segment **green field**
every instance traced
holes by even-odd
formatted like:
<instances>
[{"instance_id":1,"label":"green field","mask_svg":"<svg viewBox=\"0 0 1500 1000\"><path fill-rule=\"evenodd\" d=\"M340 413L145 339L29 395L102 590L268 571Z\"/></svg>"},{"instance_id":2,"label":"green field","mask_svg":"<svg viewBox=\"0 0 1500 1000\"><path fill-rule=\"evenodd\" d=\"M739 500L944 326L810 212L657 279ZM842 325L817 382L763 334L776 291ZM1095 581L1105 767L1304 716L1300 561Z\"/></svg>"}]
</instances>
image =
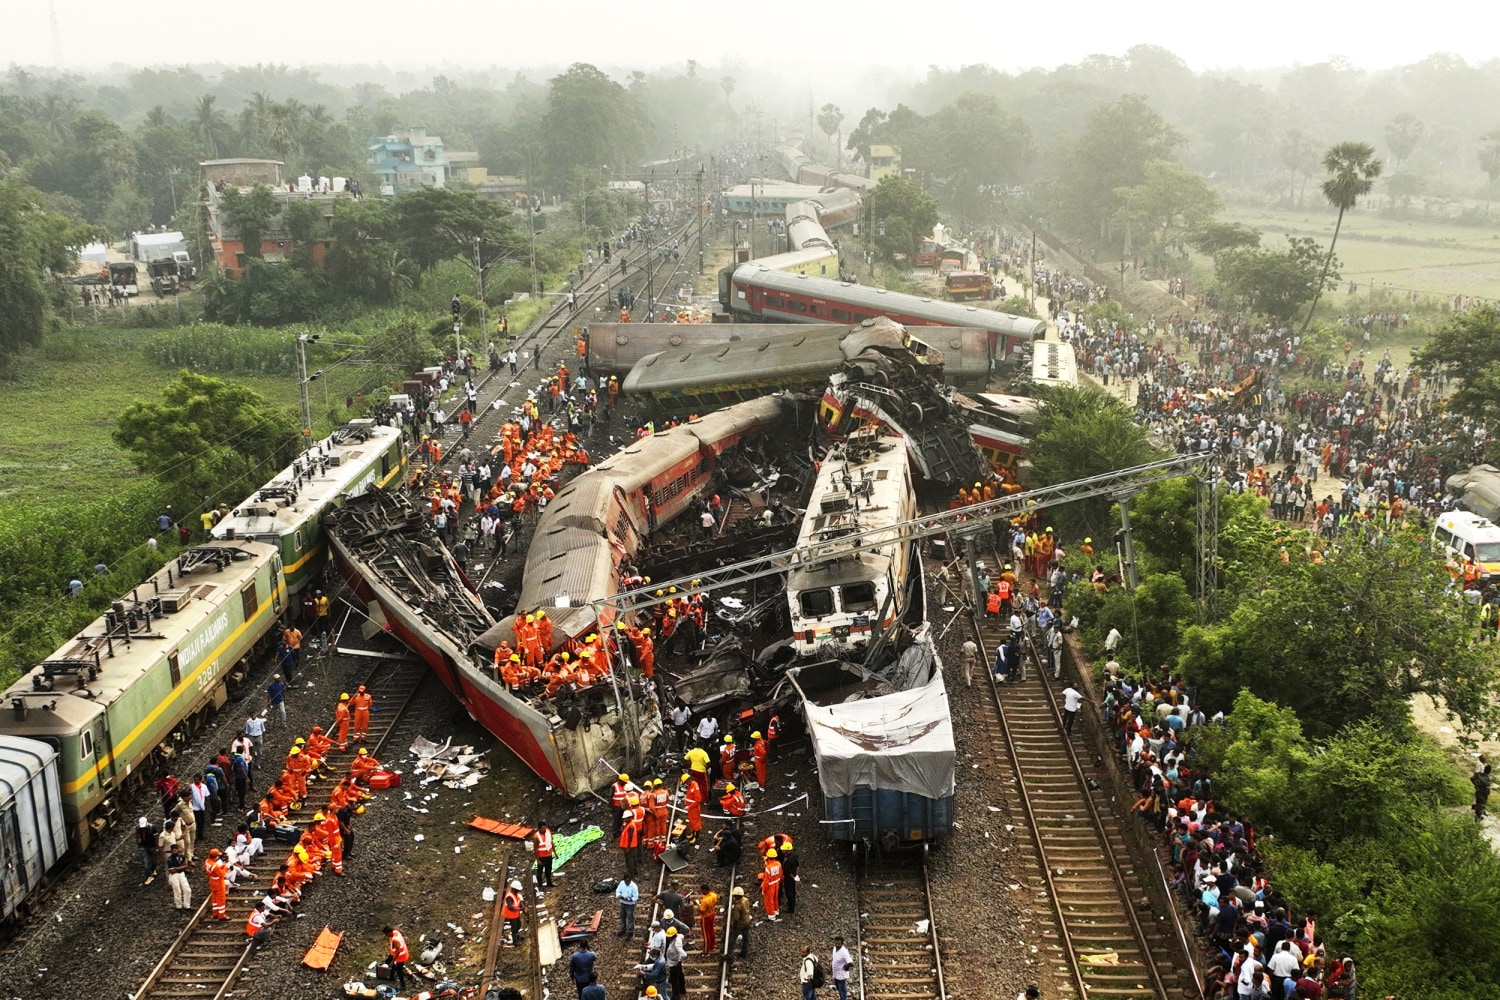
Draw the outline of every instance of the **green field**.
<instances>
[{"instance_id":1,"label":"green field","mask_svg":"<svg viewBox=\"0 0 1500 1000\"><path fill-rule=\"evenodd\" d=\"M98 329L58 335L49 347L18 360L0 398L0 506L116 492L135 473L131 457L117 448L111 438L116 415L135 400L159 400L161 389L178 374L147 361L140 345L152 332L143 330ZM296 408L296 385L292 379L234 376L234 380L255 389L271 401ZM313 386L324 393L339 386Z\"/></svg>"},{"instance_id":2,"label":"green field","mask_svg":"<svg viewBox=\"0 0 1500 1000\"><path fill-rule=\"evenodd\" d=\"M1346 214L1336 251L1342 263L1341 294L1351 280L1359 283L1362 294L1374 283L1391 286L1397 292L1413 291L1432 296L1470 295L1488 299L1500 299L1500 228L1471 226L1378 214L1358 209ZM1279 245L1283 234L1315 238L1325 245L1333 232L1336 214L1319 210L1282 211L1231 205L1223 213L1224 220L1242 223L1264 231L1267 246ZM1500 209L1495 216L1500 225Z\"/></svg>"}]
</instances>

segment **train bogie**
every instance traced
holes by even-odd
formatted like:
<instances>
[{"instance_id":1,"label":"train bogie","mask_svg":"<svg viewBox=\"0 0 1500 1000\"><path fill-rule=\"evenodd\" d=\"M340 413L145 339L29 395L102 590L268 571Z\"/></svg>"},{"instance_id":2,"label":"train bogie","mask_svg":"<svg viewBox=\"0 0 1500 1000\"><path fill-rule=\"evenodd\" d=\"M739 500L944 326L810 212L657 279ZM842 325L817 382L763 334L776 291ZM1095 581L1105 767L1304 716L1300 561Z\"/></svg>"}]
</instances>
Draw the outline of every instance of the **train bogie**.
<instances>
[{"instance_id":1,"label":"train bogie","mask_svg":"<svg viewBox=\"0 0 1500 1000\"><path fill-rule=\"evenodd\" d=\"M68 850L67 828L63 813L58 751L39 741L11 736L0 736L0 919L7 920L16 914L41 884L47 872L53 868Z\"/></svg>"}]
</instances>

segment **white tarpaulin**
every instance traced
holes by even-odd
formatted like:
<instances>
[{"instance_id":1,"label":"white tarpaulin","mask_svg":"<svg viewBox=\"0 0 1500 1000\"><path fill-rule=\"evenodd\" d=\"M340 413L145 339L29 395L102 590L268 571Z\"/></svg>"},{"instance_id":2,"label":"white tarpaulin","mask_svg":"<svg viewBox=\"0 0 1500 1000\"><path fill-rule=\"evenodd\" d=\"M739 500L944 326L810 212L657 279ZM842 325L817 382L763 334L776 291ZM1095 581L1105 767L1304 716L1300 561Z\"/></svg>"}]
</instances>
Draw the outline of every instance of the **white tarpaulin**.
<instances>
[{"instance_id":1,"label":"white tarpaulin","mask_svg":"<svg viewBox=\"0 0 1500 1000\"><path fill-rule=\"evenodd\" d=\"M852 795L859 787L908 793L936 799L954 794L955 746L948 702L941 672L935 670L932 679L923 686L900 692L826 707L803 701L824 795L833 799Z\"/></svg>"}]
</instances>

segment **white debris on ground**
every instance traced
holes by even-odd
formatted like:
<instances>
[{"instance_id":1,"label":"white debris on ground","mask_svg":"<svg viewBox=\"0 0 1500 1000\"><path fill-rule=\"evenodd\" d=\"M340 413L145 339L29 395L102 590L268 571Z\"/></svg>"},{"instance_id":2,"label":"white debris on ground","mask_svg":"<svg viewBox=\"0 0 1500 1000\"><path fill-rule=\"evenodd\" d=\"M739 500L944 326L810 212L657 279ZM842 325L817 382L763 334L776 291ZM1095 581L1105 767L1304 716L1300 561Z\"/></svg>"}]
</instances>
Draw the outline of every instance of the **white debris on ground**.
<instances>
[{"instance_id":1,"label":"white debris on ground","mask_svg":"<svg viewBox=\"0 0 1500 1000\"><path fill-rule=\"evenodd\" d=\"M410 753L417 759L416 770L424 787L440 782L448 788L465 789L473 787L488 773L490 766L486 753L475 753L472 745L453 746L451 738L441 745L435 743L419 735L410 746Z\"/></svg>"}]
</instances>

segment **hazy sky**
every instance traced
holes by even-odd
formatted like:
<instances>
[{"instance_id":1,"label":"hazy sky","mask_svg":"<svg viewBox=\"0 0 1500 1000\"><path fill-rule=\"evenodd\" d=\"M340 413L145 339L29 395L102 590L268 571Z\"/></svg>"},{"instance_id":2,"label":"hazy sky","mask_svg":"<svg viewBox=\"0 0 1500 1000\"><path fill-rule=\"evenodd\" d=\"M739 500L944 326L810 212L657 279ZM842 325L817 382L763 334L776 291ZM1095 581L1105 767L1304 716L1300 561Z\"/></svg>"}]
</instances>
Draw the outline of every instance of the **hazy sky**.
<instances>
[{"instance_id":1,"label":"hazy sky","mask_svg":"<svg viewBox=\"0 0 1500 1000\"><path fill-rule=\"evenodd\" d=\"M372 0L353 4L301 3L135 4L118 10L73 0L9 0L0 36L0 64L52 65L51 9L55 7L66 69L203 63L382 63L403 68L550 65L583 61L645 68L694 58L711 65L730 60L805 66L810 74L829 62L866 67L882 63L904 71L984 62L1003 67L1052 67L1092 53L1119 54L1134 44L1151 43L1173 50L1195 68L1284 66L1344 55L1357 65L1378 68L1413 62L1435 51L1451 52L1476 63L1500 56L1500 46L1489 31L1464 29L1487 4L1431 0L1401 14L1313 0L1262 0L1244 3L1083 1L1066 4L961 0L933 3L812 4L787 0L723 3L646 0L519 3L514 0L448 0L433 4Z\"/></svg>"}]
</instances>

